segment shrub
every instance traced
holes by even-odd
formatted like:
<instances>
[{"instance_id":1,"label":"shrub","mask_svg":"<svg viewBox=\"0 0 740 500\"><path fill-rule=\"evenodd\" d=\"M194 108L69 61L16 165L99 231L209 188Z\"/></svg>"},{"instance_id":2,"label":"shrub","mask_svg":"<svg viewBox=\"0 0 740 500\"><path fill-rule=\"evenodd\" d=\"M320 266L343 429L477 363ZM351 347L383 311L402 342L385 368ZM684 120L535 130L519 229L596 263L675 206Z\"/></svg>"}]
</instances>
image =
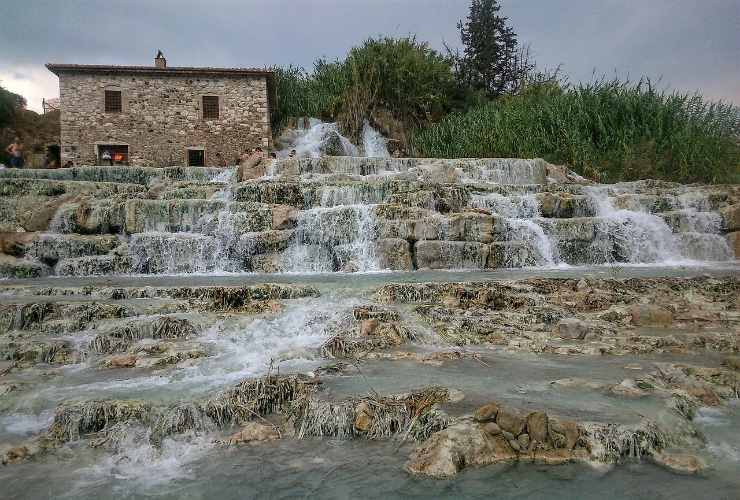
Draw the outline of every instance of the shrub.
<instances>
[{"instance_id":1,"label":"shrub","mask_svg":"<svg viewBox=\"0 0 740 500\"><path fill-rule=\"evenodd\" d=\"M338 120L346 132L353 135L358 133L364 120L380 109L388 111L408 128L421 126L441 117L450 110L450 103L455 84L450 60L414 38L367 39L362 45L351 49L344 60L332 62L320 59L315 62L313 72L309 74L302 69L294 67L275 68L272 121L276 131L285 125L287 118L294 116L313 116L329 120Z\"/></svg>"},{"instance_id":2,"label":"shrub","mask_svg":"<svg viewBox=\"0 0 740 500\"><path fill-rule=\"evenodd\" d=\"M685 182L737 182L740 177L740 113L737 107L719 102L708 102L697 94L669 93L657 90L648 79L635 83L601 79L590 83L562 88L551 82L526 88L519 95L500 98L466 112L452 114L439 123L417 132L411 141L416 155L432 157L542 157L551 162L568 164L580 173L608 182L646 178L654 178Z\"/></svg>"}]
</instances>

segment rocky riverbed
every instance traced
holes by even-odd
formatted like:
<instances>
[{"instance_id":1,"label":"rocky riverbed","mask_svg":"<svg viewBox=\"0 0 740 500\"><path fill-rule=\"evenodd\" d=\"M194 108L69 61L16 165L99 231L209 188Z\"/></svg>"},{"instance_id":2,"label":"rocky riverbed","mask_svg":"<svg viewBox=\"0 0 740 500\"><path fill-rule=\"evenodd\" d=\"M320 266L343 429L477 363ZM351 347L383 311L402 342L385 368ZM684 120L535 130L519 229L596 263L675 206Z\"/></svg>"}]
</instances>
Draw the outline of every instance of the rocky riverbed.
<instances>
[{"instance_id":1,"label":"rocky riverbed","mask_svg":"<svg viewBox=\"0 0 740 500\"><path fill-rule=\"evenodd\" d=\"M0 319L0 476L11 497L291 497L302 495L329 497L483 496L569 498L582 496L694 498L710 489L719 497L733 498L739 488L740 284L733 254L738 192L736 186L683 186L651 182L598 187L539 160L471 160L463 162L324 158L277 161L264 178L234 184L230 170L101 168L2 173L3 244Z\"/></svg>"}]
</instances>

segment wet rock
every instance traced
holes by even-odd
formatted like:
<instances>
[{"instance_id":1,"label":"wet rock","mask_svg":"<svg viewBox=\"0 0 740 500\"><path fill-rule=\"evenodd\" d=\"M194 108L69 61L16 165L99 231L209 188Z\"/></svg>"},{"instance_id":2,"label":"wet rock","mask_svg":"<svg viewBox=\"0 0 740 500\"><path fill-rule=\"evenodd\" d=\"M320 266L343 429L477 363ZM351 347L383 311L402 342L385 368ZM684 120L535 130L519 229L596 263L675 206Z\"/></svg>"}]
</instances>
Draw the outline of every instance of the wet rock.
<instances>
[{"instance_id":1,"label":"wet rock","mask_svg":"<svg viewBox=\"0 0 740 500\"><path fill-rule=\"evenodd\" d=\"M515 437L522 433L526 427L526 418L517 410L506 407L500 407L497 414L496 422L502 430L510 433Z\"/></svg>"},{"instance_id":2,"label":"wet rock","mask_svg":"<svg viewBox=\"0 0 740 500\"><path fill-rule=\"evenodd\" d=\"M227 442L231 445L247 444L248 443L255 442L270 441L280 439L280 433L276 427L255 422L251 422L244 426L241 430L230 436Z\"/></svg>"},{"instance_id":3,"label":"wet rock","mask_svg":"<svg viewBox=\"0 0 740 500\"><path fill-rule=\"evenodd\" d=\"M740 371L740 356L725 356L722 360L722 365L726 367L736 371ZM0 373L3 371L0 367Z\"/></svg>"},{"instance_id":4,"label":"wet rock","mask_svg":"<svg viewBox=\"0 0 740 500\"><path fill-rule=\"evenodd\" d=\"M674 473L685 475L693 475L698 474L706 469L706 464L698 457L688 453L668 451L664 451L652 454L652 459L655 463Z\"/></svg>"},{"instance_id":5,"label":"wet rock","mask_svg":"<svg viewBox=\"0 0 740 500\"><path fill-rule=\"evenodd\" d=\"M657 305L643 304L641 305L636 305L631 307L630 311L633 324L640 326L668 326L672 324L673 320L673 313L669 310L663 307Z\"/></svg>"},{"instance_id":6,"label":"wet rock","mask_svg":"<svg viewBox=\"0 0 740 500\"><path fill-rule=\"evenodd\" d=\"M450 241L420 241L415 244L416 264L418 269L482 269L486 267L489 250L488 245L472 242Z\"/></svg>"},{"instance_id":7,"label":"wet rock","mask_svg":"<svg viewBox=\"0 0 740 500\"><path fill-rule=\"evenodd\" d=\"M490 403L481 407L476 410L473 417L475 421L483 423L488 422L495 422L499 409L499 405L496 403Z\"/></svg>"},{"instance_id":8,"label":"wet rock","mask_svg":"<svg viewBox=\"0 0 740 500\"><path fill-rule=\"evenodd\" d=\"M740 260L740 231L735 231L737 232L733 232L726 234L726 239L731 250L736 260Z\"/></svg>"},{"instance_id":9,"label":"wet rock","mask_svg":"<svg viewBox=\"0 0 740 500\"><path fill-rule=\"evenodd\" d=\"M41 448L37 442L29 442L22 445L13 447L8 449L2 453L0 462L4 465L15 464L23 462L32 458L40 452Z\"/></svg>"},{"instance_id":10,"label":"wet rock","mask_svg":"<svg viewBox=\"0 0 740 500\"><path fill-rule=\"evenodd\" d=\"M730 233L740 231L740 204L734 204L719 210L722 217L724 224L725 230Z\"/></svg>"},{"instance_id":11,"label":"wet rock","mask_svg":"<svg viewBox=\"0 0 740 500\"><path fill-rule=\"evenodd\" d=\"M568 450L574 449L580 436L580 431L576 422L558 419L549 419L549 435L556 448L564 448Z\"/></svg>"},{"instance_id":12,"label":"wet rock","mask_svg":"<svg viewBox=\"0 0 740 500\"><path fill-rule=\"evenodd\" d=\"M355 409L354 428L360 432L366 432L370 430L375 416L374 412L371 407L366 401L362 401Z\"/></svg>"},{"instance_id":13,"label":"wet rock","mask_svg":"<svg viewBox=\"0 0 740 500\"><path fill-rule=\"evenodd\" d=\"M4 254L16 257L22 257L37 239L39 234L35 232L4 232L0 234L0 254Z\"/></svg>"},{"instance_id":14,"label":"wet rock","mask_svg":"<svg viewBox=\"0 0 740 500\"><path fill-rule=\"evenodd\" d=\"M375 251L379 269L383 269L405 271L409 271L413 270L413 266L410 249L410 245L406 240L395 238L393 239L380 239L376 242Z\"/></svg>"},{"instance_id":15,"label":"wet rock","mask_svg":"<svg viewBox=\"0 0 740 500\"><path fill-rule=\"evenodd\" d=\"M299 212L293 207L289 205L276 205L272 207L272 220L271 229L278 230L291 229L295 227L299 214Z\"/></svg>"},{"instance_id":16,"label":"wet rock","mask_svg":"<svg viewBox=\"0 0 740 500\"><path fill-rule=\"evenodd\" d=\"M15 362L12 361L0 360L0 376L2 376L8 373L15 366Z\"/></svg>"},{"instance_id":17,"label":"wet rock","mask_svg":"<svg viewBox=\"0 0 740 500\"><path fill-rule=\"evenodd\" d=\"M51 273L51 270L43 264L32 261L3 254L0 254L0 278L6 277L9 278L34 278L46 276Z\"/></svg>"},{"instance_id":18,"label":"wet rock","mask_svg":"<svg viewBox=\"0 0 740 500\"><path fill-rule=\"evenodd\" d=\"M646 396L647 394L644 390L640 388L634 380L630 379L625 379L619 384L615 385L610 388L611 393L619 396L631 398L640 398Z\"/></svg>"},{"instance_id":19,"label":"wet rock","mask_svg":"<svg viewBox=\"0 0 740 500\"><path fill-rule=\"evenodd\" d=\"M516 436L511 433L507 431L502 430L501 434L506 441L507 441L509 445L514 451L518 453L522 451L521 447L518 441Z\"/></svg>"},{"instance_id":20,"label":"wet rock","mask_svg":"<svg viewBox=\"0 0 740 500\"><path fill-rule=\"evenodd\" d=\"M562 320L555 326L554 333L562 339L575 340L584 340L594 329L591 324L576 318L567 318Z\"/></svg>"},{"instance_id":21,"label":"wet rock","mask_svg":"<svg viewBox=\"0 0 740 500\"><path fill-rule=\"evenodd\" d=\"M18 385L11 383L0 383L0 396L4 396L18 389Z\"/></svg>"},{"instance_id":22,"label":"wet rock","mask_svg":"<svg viewBox=\"0 0 740 500\"><path fill-rule=\"evenodd\" d=\"M524 433L517 437L517 441L522 451L525 451L529 449L531 441L529 434Z\"/></svg>"},{"instance_id":23,"label":"wet rock","mask_svg":"<svg viewBox=\"0 0 740 500\"><path fill-rule=\"evenodd\" d=\"M547 414L543 412L532 412L527 417L527 431L532 441L545 444L547 441L549 429L549 420Z\"/></svg>"},{"instance_id":24,"label":"wet rock","mask_svg":"<svg viewBox=\"0 0 740 500\"><path fill-rule=\"evenodd\" d=\"M362 321L360 327L360 336L370 336L374 335L380 323L377 319L368 319Z\"/></svg>"},{"instance_id":25,"label":"wet rock","mask_svg":"<svg viewBox=\"0 0 740 500\"><path fill-rule=\"evenodd\" d=\"M136 366L137 359L137 355L121 355L117 356L113 356L106 361L106 366L110 368L132 368Z\"/></svg>"},{"instance_id":26,"label":"wet rock","mask_svg":"<svg viewBox=\"0 0 740 500\"><path fill-rule=\"evenodd\" d=\"M487 422L483 427L484 432L491 436L497 436L501 434L502 432L499 426L494 422Z\"/></svg>"},{"instance_id":27,"label":"wet rock","mask_svg":"<svg viewBox=\"0 0 740 500\"><path fill-rule=\"evenodd\" d=\"M414 450L405 466L406 470L410 473L438 478L446 478L453 477L466 466L485 465L515 458L515 454L505 452L505 448L496 446L497 441L491 442L478 427L468 422L461 422L436 433Z\"/></svg>"},{"instance_id":28,"label":"wet rock","mask_svg":"<svg viewBox=\"0 0 740 500\"><path fill-rule=\"evenodd\" d=\"M320 148L321 156L350 156L349 152L346 149L344 143L340 134L335 131L330 131L324 138Z\"/></svg>"},{"instance_id":29,"label":"wet rock","mask_svg":"<svg viewBox=\"0 0 740 500\"><path fill-rule=\"evenodd\" d=\"M571 451L567 449L554 449L552 450L537 450L534 455L535 464L536 463L547 465L559 465L575 461L578 457L579 460L587 460L588 458L587 454L575 454Z\"/></svg>"}]
</instances>

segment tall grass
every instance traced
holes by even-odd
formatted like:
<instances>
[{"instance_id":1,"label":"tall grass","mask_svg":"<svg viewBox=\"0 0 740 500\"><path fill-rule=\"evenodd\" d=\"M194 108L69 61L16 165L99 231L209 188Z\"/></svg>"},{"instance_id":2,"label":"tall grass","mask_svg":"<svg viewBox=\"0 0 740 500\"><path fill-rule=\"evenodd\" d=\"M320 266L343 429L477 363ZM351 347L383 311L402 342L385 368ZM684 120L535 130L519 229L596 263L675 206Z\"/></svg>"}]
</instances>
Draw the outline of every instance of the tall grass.
<instances>
[{"instance_id":1,"label":"tall grass","mask_svg":"<svg viewBox=\"0 0 740 500\"><path fill-rule=\"evenodd\" d=\"M648 178L654 178L685 182L740 182L740 113L737 107L723 103L709 102L697 94L668 93L658 89L647 79L636 83L602 79L591 83L561 88L557 85L533 86L518 95L495 100L464 113L451 114L439 123L416 132L412 138L412 146L416 155L431 157L542 157L551 162L568 164L580 173L607 182Z\"/></svg>"}]
</instances>

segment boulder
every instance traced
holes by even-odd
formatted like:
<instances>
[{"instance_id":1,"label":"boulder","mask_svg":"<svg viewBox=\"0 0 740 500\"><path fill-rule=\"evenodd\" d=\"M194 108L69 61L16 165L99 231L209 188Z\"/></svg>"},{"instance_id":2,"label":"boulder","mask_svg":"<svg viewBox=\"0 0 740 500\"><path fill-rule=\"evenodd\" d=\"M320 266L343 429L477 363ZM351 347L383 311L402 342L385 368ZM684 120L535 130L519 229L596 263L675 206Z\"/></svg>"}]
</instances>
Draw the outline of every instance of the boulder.
<instances>
[{"instance_id":1,"label":"boulder","mask_svg":"<svg viewBox=\"0 0 740 500\"><path fill-rule=\"evenodd\" d=\"M576 318L564 318L554 327L554 334L562 339L573 340L584 340L586 337L593 329L592 325L586 322Z\"/></svg>"},{"instance_id":2,"label":"boulder","mask_svg":"<svg viewBox=\"0 0 740 500\"><path fill-rule=\"evenodd\" d=\"M474 420L481 423L490 422L495 422L498 413L499 407L497 403L493 402L480 407L476 410L473 416Z\"/></svg>"},{"instance_id":3,"label":"boulder","mask_svg":"<svg viewBox=\"0 0 740 500\"><path fill-rule=\"evenodd\" d=\"M673 315L671 311L658 305L650 304L639 304L631 307L630 311L633 324L639 326L670 326L673 321Z\"/></svg>"},{"instance_id":4,"label":"boulder","mask_svg":"<svg viewBox=\"0 0 740 500\"><path fill-rule=\"evenodd\" d=\"M740 230L735 232L727 233L726 237L728 244L734 255L735 259L740 260Z\"/></svg>"},{"instance_id":5,"label":"boulder","mask_svg":"<svg viewBox=\"0 0 740 500\"><path fill-rule=\"evenodd\" d=\"M339 133L335 131L331 131L325 136L319 149L322 156L349 156L349 155L345 148L342 138Z\"/></svg>"},{"instance_id":6,"label":"boulder","mask_svg":"<svg viewBox=\"0 0 740 500\"><path fill-rule=\"evenodd\" d=\"M448 478L454 476L466 466L486 465L516 459L516 454L501 436L488 437L476 424L464 421L453 425L434 434L414 450L404 467L409 473L439 478Z\"/></svg>"},{"instance_id":7,"label":"boulder","mask_svg":"<svg viewBox=\"0 0 740 500\"><path fill-rule=\"evenodd\" d=\"M517 410L506 407L500 407L497 414L496 422L502 430L511 433L515 438L524 431L527 423L525 417L520 414Z\"/></svg>"},{"instance_id":8,"label":"boulder","mask_svg":"<svg viewBox=\"0 0 740 500\"><path fill-rule=\"evenodd\" d=\"M370 336L374 335L379 325L379 321L373 318L371 319L367 319L362 321L360 325L360 336Z\"/></svg>"},{"instance_id":9,"label":"boulder","mask_svg":"<svg viewBox=\"0 0 740 500\"><path fill-rule=\"evenodd\" d=\"M687 453L667 451L655 452L652 456L653 462L674 473L685 475L694 475L703 471L707 467L701 459L694 455Z\"/></svg>"},{"instance_id":10,"label":"boulder","mask_svg":"<svg viewBox=\"0 0 740 500\"><path fill-rule=\"evenodd\" d=\"M116 355L118 356L113 356L106 361L106 366L110 368L132 368L136 366L137 359L136 355Z\"/></svg>"},{"instance_id":11,"label":"boulder","mask_svg":"<svg viewBox=\"0 0 740 500\"><path fill-rule=\"evenodd\" d=\"M36 240L38 239L38 233L32 232L6 232L4 233L0 233L0 253L17 257L22 257Z\"/></svg>"},{"instance_id":12,"label":"boulder","mask_svg":"<svg viewBox=\"0 0 740 500\"><path fill-rule=\"evenodd\" d=\"M721 209L720 211L723 221L725 230L730 233L740 231L740 204L734 204Z\"/></svg>"},{"instance_id":13,"label":"boulder","mask_svg":"<svg viewBox=\"0 0 740 500\"><path fill-rule=\"evenodd\" d=\"M520 447L521 451L525 451L529 449L531 442L530 435L525 433L518 436L517 441Z\"/></svg>"},{"instance_id":14,"label":"boulder","mask_svg":"<svg viewBox=\"0 0 740 500\"><path fill-rule=\"evenodd\" d=\"M488 245L482 243L453 241L420 241L415 244L416 263L418 269L485 269L489 251Z\"/></svg>"},{"instance_id":15,"label":"boulder","mask_svg":"<svg viewBox=\"0 0 740 500\"><path fill-rule=\"evenodd\" d=\"M242 429L231 436L228 440L228 444L231 445L243 444L253 442L267 441L280 439L280 433L274 426L253 422L249 422Z\"/></svg>"},{"instance_id":16,"label":"boulder","mask_svg":"<svg viewBox=\"0 0 740 500\"><path fill-rule=\"evenodd\" d=\"M361 401L355 409L354 427L357 431L364 432L370 431L375 415L373 410L367 402Z\"/></svg>"},{"instance_id":17,"label":"boulder","mask_svg":"<svg viewBox=\"0 0 740 500\"><path fill-rule=\"evenodd\" d=\"M527 418L527 430L531 440L543 444L547 442L549 429L549 420L546 413L537 411L529 414Z\"/></svg>"},{"instance_id":18,"label":"boulder","mask_svg":"<svg viewBox=\"0 0 740 500\"><path fill-rule=\"evenodd\" d=\"M405 240L398 238L388 238L384 239L379 239L376 243L375 252L379 268L383 269L403 271L409 271L413 270L413 266L410 249L410 244Z\"/></svg>"},{"instance_id":19,"label":"boulder","mask_svg":"<svg viewBox=\"0 0 740 500\"><path fill-rule=\"evenodd\" d=\"M580 432L577 423L572 421L555 419L549 418L549 433L551 440L556 447L570 450L574 449L580 436ZM559 443L563 446L558 446Z\"/></svg>"},{"instance_id":20,"label":"boulder","mask_svg":"<svg viewBox=\"0 0 740 500\"><path fill-rule=\"evenodd\" d=\"M502 432L499 426L494 422L487 422L483 427L484 432L491 436L497 436L501 434Z\"/></svg>"},{"instance_id":21,"label":"boulder","mask_svg":"<svg viewBox=\"0 0 740 500\"><path fill-rule=\"evenodd\" d=\"M730 355L732 356L725 356L722 360L722 365L726 367L736 371L740 371L740 356ZM0 373L3 371L0 367Z\"/></svg>"},{"instance_id":22,"label":"boulder","mask_svg":"<svg viewBox=\"0 0 740 500\"><path fill-rule=\"evenodd\" d=\"M15 366L15 361L0 360L0 376L2 376L6 374Z\"/></svg>"},{"instance_id":23,"label":"boulder","mask_svg":"<svg viewBox=\"0 0 740 500\"><path fill-rule=\"evenodd\" d=\"M291 229L295 227L299 213L297 209L289 205L276 205L272 207L272 224L271 228L274 230L280 230Z\"/></svg>"}]
</instances>

